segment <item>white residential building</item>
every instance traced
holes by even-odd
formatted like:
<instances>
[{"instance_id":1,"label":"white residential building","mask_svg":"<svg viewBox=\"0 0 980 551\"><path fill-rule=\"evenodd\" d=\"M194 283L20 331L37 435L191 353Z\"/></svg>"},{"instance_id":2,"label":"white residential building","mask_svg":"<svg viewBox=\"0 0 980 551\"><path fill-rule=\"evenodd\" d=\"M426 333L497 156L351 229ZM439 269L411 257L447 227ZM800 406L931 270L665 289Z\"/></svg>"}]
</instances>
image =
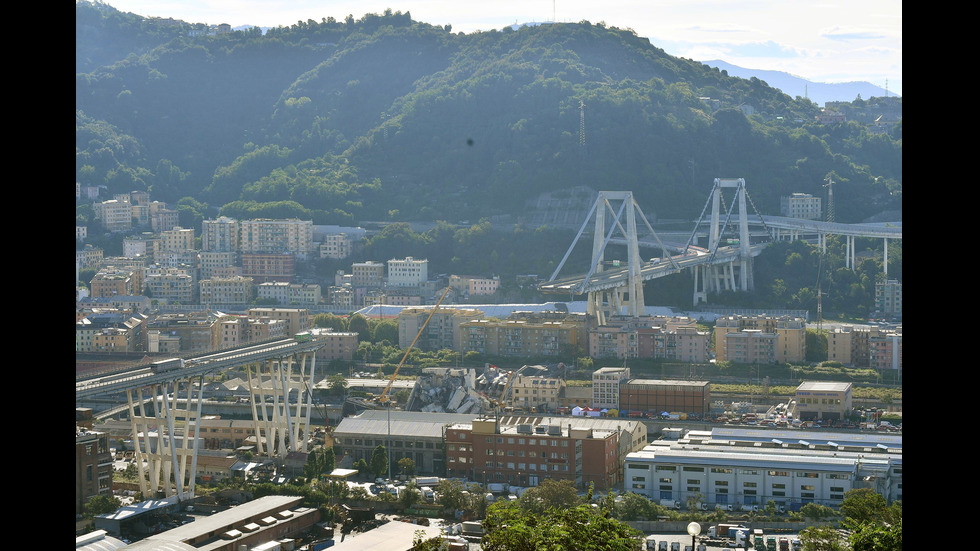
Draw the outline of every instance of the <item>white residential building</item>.
<instances>
[{"instance_id":1,"label":"white residential building","mask_svg":"<svg viewBox=\"0 0 980 551\"><path fill-rule=\"evenodd\" d=\"M389 287L413 287L422 285L428 278L428 260L417 260L410 256L402 260L394 259L388 260L388 270L387 283Z\"/></svg>"}]
</instances>

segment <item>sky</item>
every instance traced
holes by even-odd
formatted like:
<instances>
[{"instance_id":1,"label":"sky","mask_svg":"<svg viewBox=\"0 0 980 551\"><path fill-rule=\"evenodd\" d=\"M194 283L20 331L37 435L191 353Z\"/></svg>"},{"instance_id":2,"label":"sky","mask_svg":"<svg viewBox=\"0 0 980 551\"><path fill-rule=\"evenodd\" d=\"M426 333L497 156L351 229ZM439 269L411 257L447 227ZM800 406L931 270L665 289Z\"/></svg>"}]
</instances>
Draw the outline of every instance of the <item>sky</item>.
<instances>
[{"instance_id":1,"label":"sky","mask_svg":"<svg viewBox=\"0 0 980 551\"><path fill-rule=\"evenodd\" d=\"M890 95L902 94L902 2L898 0L864 0L857 2L835 0L492 0L103 0L112 7L146 17L171 17L193 23L267 27L286 26L311 19L318 22L330 16L341 22L350 14L357 20L369 13L382 14L386 9L411 14L413 20L440 26L451 25L453 32L485 31L523 23L588 21L634 31L671 55L701 61L719 59L746 69L782 71L814 82L831 83L863 81L888 89Z\"/></svg>"}]
</instances>

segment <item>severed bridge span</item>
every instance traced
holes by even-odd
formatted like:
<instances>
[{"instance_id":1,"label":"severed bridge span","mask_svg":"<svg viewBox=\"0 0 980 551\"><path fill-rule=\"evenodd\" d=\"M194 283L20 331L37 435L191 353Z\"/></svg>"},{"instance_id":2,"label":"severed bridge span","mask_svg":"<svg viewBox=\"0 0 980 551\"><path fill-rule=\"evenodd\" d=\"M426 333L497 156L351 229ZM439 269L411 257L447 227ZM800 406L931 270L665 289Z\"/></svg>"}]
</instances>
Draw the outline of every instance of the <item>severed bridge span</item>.
<instances>
[{"instance_id":1,"label":"severed bridge span","mask_svg":"<svg viewBox=\"0 0 980 551\"><path fill-rule=\"evenodd\" d=\"M205 376L231 368L246 367L257 455L271 457L281 468L288 452L307 452L313 401L310 389L315 379L315 352L325 345L308 333L300 333L296 337L237 347L214 353L163 360L108 374L76 379L76 401L99 396L124 394L132 429L136 465L139 471L140 489L144 496L161 496L182 501L193 497L197 470L197 451L204 441L198 431L202 409ZM298 384L306 389L290 401L290 390Z\"/></svg>"},{"instance_id":2,"label":"severed bridge span","mask_svg":"<svg viewBox=\"0 0 980 551\"><path fill-rule=\"evenodd\" d=\"M727 290L753 290L752 259L775 240L814 239L825 252L827 235L841 235L846 237L847 268L856 266L854 239L858 237L882 238L885 246L885 268L887 276L887 240L902 238L901 223L885 224L842 224L790 218L761 216L752 204L743 178L716 178L710 195L691 235L685 244L664 242L653 229L629 191L601 191L573 242L550 278L537 288L544 293L587 296L587 313L594 316L601 326L613 315L641 316L644 312L643 282L690 269L695 280L693 304L706 301L709 293ZM585 274L558 277L570 255L592 221L594 225L591 262ZM606 248L611 243L626 245L627 260L605 261ZM659 248L665 256L646 260L640 253L640 246ZM707 247L697 246L699 233L707 233ZM726 202L725 193L730 194L730 202Z\"/></svg>"}]
</instances>

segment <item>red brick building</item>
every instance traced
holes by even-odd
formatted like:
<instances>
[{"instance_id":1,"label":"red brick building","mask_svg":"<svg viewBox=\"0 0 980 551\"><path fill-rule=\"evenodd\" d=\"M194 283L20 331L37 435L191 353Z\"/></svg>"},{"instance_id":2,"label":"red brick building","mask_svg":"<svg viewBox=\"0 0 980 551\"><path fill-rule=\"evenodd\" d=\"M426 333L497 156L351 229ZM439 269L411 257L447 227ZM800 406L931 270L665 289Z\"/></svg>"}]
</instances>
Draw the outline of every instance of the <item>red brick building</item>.
<instances>
[{"instance_id":1,"label":"red brick building","mask_svg":"<svg viewBox=\"0 0 980 551\"><path fill-rule=\"evenodd\" d=\"M526 423L504 425L493 419L475 419L470 423L457 423L446 428L447 477L463 477L486 483L504 483L516 486L529 487L537 486L545 479L570 480L579 488L586 488L592 482L596 490L607 491L620 482L620 435L617 431L584 426L575 427L575 420L561 419L562 424L535 424L543 418L528 418Z\"/></svg>"}]
</instances>

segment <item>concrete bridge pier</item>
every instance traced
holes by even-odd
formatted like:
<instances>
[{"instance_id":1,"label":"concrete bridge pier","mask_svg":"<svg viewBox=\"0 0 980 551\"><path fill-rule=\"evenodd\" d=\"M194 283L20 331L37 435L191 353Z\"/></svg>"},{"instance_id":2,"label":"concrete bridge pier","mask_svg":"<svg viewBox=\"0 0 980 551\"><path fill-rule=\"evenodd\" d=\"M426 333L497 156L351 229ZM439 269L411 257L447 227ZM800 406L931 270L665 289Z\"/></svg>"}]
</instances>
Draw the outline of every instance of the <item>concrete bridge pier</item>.
<instances>
[{"instance_id":1,"label":"concrete bridge pier","mask_svg":"<svg viewBox=\"0 0 980 551\"><path fill-rule=\"evenodd\" d=\"M141 493L148 499L161 494L167 498L175 496L180 502L194 497L198 443L191 440L198 437L197 430L203 399L203 376L196 396L192 397L194 388L191 377L169 383L131 389L126 391ZM186 392L183 400L178 400L179 390L182 386Z\"/></svg>"}]
</instances>

